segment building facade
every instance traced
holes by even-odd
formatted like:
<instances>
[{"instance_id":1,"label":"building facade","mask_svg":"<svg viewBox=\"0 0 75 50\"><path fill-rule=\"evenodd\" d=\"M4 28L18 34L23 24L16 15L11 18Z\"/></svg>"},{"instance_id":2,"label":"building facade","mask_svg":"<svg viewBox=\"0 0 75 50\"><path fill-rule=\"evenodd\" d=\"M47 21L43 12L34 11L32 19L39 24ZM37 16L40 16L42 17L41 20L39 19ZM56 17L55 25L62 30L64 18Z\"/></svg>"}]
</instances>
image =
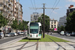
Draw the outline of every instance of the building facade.
<instances>
[{"instance_id":1,"label":"building facade","mask_svg":"<svg viewBox=\"0 0 75 50\"><path fill-rule=\"evenodd\" d=\"M69 14L70 13L74 11L75 9L74 5L70 5L70 7L68 7L66 15L68 16Z\"/></svg>"},{"instance_id":2,"label":"building facade","mask_svg":"<svg viewBox=\"0 0 75 50\"><path fill-rule=\"evenodd\" d=\"M18 2L15 0L0 0L0 13L2 13L3 17L7 18L9 21L8 25L9 24L13 23L11 22L16 19L20 21L21 20L22 22L22 13L23 15L22 9L22 5ZM19 7L19 8L18 9L18 7ZM19 15L18 16L18 14L19 14Z\"/></svg>"},{"instance_id":3,"label":"building facade","mask_svg":"<svg viewBox=\"0 0 75 50\"><path fill-rule=\"evenodd\" d=\"M65 17L60 17L58 25L58 27L63 26L65 27L66 25L64 24L68 21L66 21L67 16L63 16Z\"/></svg>"},{"instance_id":4,"label":"building facade","mask_svg":"<svg viewBox=\"0 0 75 50\"><path fill-rule=\"evenodd\" d=\"M53 29L58 27L58 21L53 19L52 21L50 18L50 29Z\"/></svg>"},{"instance_id":5,"label":"building facade","mask_svg":"<svg viewBox=\"0 0 75 50\"><path fill-rule=\"evenodd\" d=\"M39 13L35 12L31 15L31 21L38 21L38 18L41 17L42 14L37 14Z\"/></svg>"}]
</instances>

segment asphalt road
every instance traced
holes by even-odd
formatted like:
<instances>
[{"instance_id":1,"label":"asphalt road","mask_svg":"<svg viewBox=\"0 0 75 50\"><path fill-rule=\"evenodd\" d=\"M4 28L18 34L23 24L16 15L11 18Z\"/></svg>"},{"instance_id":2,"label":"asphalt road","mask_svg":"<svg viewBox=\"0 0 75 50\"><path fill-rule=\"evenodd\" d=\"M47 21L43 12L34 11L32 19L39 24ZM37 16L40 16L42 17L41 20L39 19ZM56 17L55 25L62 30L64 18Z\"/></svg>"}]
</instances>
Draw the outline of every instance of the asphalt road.
<instances>
[{"instance_id":1,"label":"asphalt road","mask_svg":"<svg viewBox=\"0 0 75 50\"><path fill-rule=\"evenodd\" d=\"M65 36L64 34L64 36L57 33L52 33L52 36L60 37L63 38L75 40L75 36Z\"/></svg>"},{"instance_id":2,"label":"asphalt road","mask_svg":"<svg viewBox=\"0 0 75 50\"><path fill-rule=\"evenodd\" d=\"M15 36L13 37L5 37L4 39L0 39L0 44L2 44L15 39L23 37L24 36Z\"/></svg>"}]
</instances>

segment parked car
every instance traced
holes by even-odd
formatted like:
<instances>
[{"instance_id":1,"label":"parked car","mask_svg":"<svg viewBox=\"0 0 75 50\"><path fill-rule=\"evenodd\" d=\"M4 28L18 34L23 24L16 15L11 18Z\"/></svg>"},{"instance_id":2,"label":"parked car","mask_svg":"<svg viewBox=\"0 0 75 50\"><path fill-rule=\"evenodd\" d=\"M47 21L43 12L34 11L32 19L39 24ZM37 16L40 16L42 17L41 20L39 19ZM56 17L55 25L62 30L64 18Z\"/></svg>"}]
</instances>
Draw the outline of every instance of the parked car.
<instances>
[{"instance_id":1,"label":"parked car","mask_svg":"<svg viewBox=\"0 0 75 50\"><path fill-rule=\"evenodd\" d=\"M15 36L15 34L14 33L10 33L10 36Z\"/></svg>"},{"instance_id":2,"label":"parked car","mask_svg":"<svg viewBox=\"0 0 75 50\"><path fill-rule=\"evenodd\" d=\"M71 33L70 32L66 32L66 36L71 36Z\"/></svg>"},{"instance_id":3,"label":"parked car","mask_svg":"<svg viewBox=\"0 0 75 50\"><path fill-rule=\"evenodd\" d=\"M75 36L75 32L73 32L72 31L71 36Z\"/></svg>"},{"instance_id":4,"label":"parked car","mask_svg":"<svg viewBox=\"0 0 75 50\"><path fill-rule=\"evenodd\" d=\"M14 35L17 36L18 36L18 34L14 32Z\"/></svg>"},{"instance_id":5,"label":"parked car","mask_svg":"<svg viewBox=\"0 0 75 50\"><path fill-rule=\"evenodd\" d=\"M9 37L10 35L10 33L6 33L5 36Z\"/></svg>"},{"instance_id":6,"label":"parked car","mask_svg":"<svg viewBox=\"0 0 75 50\"><path fill-rule=\"evenodd\" d=\"M15 36L15 34L13 33L7 33L4 35L8 37L11 36Z\"/></svg>"},{"instance_id":7,"label":"parked car","mask_svg":"<svg viewBox=\"0 0 75 50\"><path fill-rule=\"evenodd\" d=\"M24 32L18 32L19 35L24 35Z\"/></svg>"},{"instance_id":8,"label":"parked car","mask_svg":"<svg viewBox=\"0 0 75 50\"><path fill-rule=\"evenodd\" d=\"M62 32L61 30L60 35L64 35L65 34L63 30Z\"/></svg>"},{"instance_id":9,"label":"parked car","mask_svg":"<svg viewBox=\"0 0 75 50\"><path fill-rule=\"evenodd\" d=\"M0 34L0 39L4 38L4 35L1 31Z\"/></svg>"}]
</instances>

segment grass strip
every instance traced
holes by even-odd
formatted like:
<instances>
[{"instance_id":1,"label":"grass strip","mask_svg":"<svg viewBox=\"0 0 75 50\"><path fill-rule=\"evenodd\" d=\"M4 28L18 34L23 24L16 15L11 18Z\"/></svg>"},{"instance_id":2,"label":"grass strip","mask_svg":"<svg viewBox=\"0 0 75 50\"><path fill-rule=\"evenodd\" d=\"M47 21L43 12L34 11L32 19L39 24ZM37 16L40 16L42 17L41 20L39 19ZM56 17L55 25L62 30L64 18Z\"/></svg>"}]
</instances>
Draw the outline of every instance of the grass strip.
<instances>
[{"instance_id":1,"label":"grass strip","mask_svg":"<svg viewBox=\"0 0 75 50\"><path fill-rule=\"evenodd\" d=\"M43 38L43 36L41 37L41 39L39 39L39 42L54 42L52 40L54 40L55 42L69 42L70 41L64 40L64 39L60 39L61 38L54 37L49 35L45 35L45 38ZM29 39L25 38L21 40L19 42L26 42L29 41ZM31 39L30 42L37 42L37 40L36 39ZM52 40L48 39L51 38ZM48 38L48 37L50 37Z\"/></svg>"}]
</instances>

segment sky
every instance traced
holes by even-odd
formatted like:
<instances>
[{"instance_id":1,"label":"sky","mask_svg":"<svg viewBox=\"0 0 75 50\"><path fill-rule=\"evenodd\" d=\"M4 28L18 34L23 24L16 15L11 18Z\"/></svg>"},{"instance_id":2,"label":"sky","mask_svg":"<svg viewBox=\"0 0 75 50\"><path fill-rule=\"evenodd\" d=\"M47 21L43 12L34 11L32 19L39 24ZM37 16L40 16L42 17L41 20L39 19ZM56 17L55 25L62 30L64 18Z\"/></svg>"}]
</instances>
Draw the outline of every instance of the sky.
<instances>
[{"instance_id":1,"label":"sky","mask_svg":"<svg viewBox=\"0 0 75 50\"><path fill-rule=\"evenodd\" d=\"M23 12L23 20L28 21L30 21L31 14L33 14L33 12L37 12L40 13L38 14L43 13L43 9L39 9L35 10L36 9L29 9L32 8L42 8L43 7L43 3L45 3L45 7L48 8L58 8L60 9L55 9L53 12L53 9L46 9L45 11L45 15L49 16L51 18L49 19L54 19L59 21L60 17L66 16L66 14L67 10L70 5L75 5L75 0L20 0L19 2L21 3L23 7L22 6Z\"/></svg>"}]
</instances>

